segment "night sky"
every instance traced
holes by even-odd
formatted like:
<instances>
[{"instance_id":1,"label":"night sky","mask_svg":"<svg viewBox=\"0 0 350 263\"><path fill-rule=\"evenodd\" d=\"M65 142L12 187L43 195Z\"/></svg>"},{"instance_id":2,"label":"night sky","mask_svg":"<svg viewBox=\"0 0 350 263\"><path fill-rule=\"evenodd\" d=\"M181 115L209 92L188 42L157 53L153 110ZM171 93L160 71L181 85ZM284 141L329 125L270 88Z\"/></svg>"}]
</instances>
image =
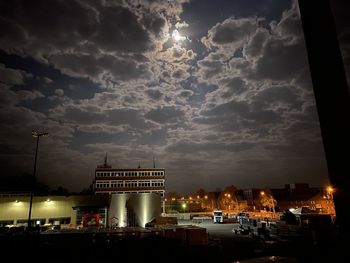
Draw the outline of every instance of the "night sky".
<instances>
[{"instance_id":1,"label":"night sky","mask_svg":"<svg viewBox=\"0 0 350 263\"><path fill-rule=\"evenodd\" d=\"M92 182L96 165L102 163L107 152L109 164L116 168L153 167L153 155L157 167L167 169L166 190L184 193L203 188L209 191L231 185L241 188L258 187L282 187L286 183L306 182L319 187L328 183L327 169L301 25L296 2L282 0L172 1L155 0L101 1L18 0L14 1L0 1L0 163L1 175L19 175L33 172L36 139L31 136L32 129L49 133L49 137L40 137L37 177L53 188L61 185L72 191L80 191Z\"/></svg>"}]
</instances>

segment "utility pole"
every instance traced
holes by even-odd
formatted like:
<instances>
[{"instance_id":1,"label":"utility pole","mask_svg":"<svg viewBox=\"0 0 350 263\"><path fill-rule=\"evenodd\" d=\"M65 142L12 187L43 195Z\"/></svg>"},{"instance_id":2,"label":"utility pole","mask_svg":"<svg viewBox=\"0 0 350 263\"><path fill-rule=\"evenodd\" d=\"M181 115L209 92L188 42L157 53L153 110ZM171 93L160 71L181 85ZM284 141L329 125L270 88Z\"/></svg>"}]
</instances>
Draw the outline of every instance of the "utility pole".
<instances>
[{"instance_id":1,"label":"utility pole","mask_svg":"<svg viewBox=\"0 0 350 263\"><path fill-rule=\"evenodd\" d=\"M31 219L32 207L34 191L35 182L36 174L37 155L38 154L39 138L42 136L48 136L48 134L47 132L41 133L35 132L37 131L32 130L32 136L35 138L37 138L36 143L35 159L34 163L33 176L33 182L31 188L32 186L30 197L29 213L28 218L28 224L27 222L28 228L31 226Z\"/></svg>"}]
</instances>

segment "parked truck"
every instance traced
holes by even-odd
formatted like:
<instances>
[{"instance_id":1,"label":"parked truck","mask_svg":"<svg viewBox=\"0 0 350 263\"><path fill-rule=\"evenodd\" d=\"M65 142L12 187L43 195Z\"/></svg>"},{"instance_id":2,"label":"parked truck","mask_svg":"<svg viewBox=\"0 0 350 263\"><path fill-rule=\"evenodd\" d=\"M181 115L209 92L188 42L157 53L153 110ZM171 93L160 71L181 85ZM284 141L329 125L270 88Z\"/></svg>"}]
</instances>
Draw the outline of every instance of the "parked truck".
<instances>
[{"instance_id":1,"label":"parked truck","mask_svg":"<svg viewBox=\"0 0 350 263\"><path fill-rule=\"evenodd\" d=\"M222 210L215 210L213 213L213 222L216 223L223 223L223 214Z\"/></svg>"}]
</instances>

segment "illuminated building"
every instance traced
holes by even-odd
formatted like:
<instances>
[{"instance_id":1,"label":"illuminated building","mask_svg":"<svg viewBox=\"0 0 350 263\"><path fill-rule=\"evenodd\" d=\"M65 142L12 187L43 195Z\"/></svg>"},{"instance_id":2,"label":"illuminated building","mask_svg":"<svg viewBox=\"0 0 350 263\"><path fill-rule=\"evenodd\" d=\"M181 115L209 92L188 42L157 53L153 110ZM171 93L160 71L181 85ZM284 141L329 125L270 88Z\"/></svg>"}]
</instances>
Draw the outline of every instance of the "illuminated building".
<instances>
[{"instance_id":1,"label":"illuminated building","mask_svg":"<svg viewBox=\"0 0 350 263\"><path fill-rule=\"evenodd\" d=\"M31 225L39 225L41 226L50 224L55 225L56 224L65 227L70 227L74 228L82 224L82 218L85 213L90 213L93 211L100 214L100 222L101 226L106 226L107 222L107 210L110 202L108 196L80 195L74 195L70 196L33 196ZM28 214L30 203L30 195L15 195L4 196L0 195L0 226L2 227L6 225L27 225L28 221Z\"/></svg>"},{"instance_id":2,"label":"illuminated building","mask_svg":"<svg viewBox=\"0 0 350 263\"><path fill-rule=\"evenodd\" d=\"M138 226L145 227L145 225L160 216L161 212L160 200L161 196L157 194L143 193L137 194L112 194L111 197L109 211L109 220L108 225L113 228L115 227Z\"/></svg>"},{"instance_id":3,"label":"illuminated building","mask_svg":"<svg viewBox=\"0 0 350 263\"><path fill-rule=\"evenodd\" d=\"M31 225L42 226L59 226L63 228L77 228L86 227L83 223L85 216L94 216L99 222L98 227L117 227L136 226L145 227L145 224L153 220L161 214L161 200L160 194L146 193L140 194L84 195L60 196L33 196ZM0 228L7 225L14 226L26 226L28 222L28 214L30 202L30 195L23 195L12 195L4 196L0 195Z\"/></svg>"},{"instance_id":4,"label":"illuminated building","mask_svg":"<svg viewBox=\"0 0 350 263\"><path fill-rule=\"evenodd\" d=\"M94 190L95 194L129 194L136 193L134 194L145 193L154 193L159 194L162 198L165 192L165 169L157 168L147 168L143 168L139 167L134 169L130 169L112 168L112 166L107 164L107 159L106 157L103 165L98 165L95 171Z\"/></svg>"}]
</instances>

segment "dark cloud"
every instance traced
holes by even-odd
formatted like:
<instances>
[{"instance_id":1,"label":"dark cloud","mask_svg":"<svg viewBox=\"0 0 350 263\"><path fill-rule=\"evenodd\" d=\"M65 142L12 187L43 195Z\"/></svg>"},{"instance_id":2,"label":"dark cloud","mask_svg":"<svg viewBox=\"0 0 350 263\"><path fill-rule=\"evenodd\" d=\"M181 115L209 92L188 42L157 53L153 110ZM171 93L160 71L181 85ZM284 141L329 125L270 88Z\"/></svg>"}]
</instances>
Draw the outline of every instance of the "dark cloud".
<instances>
[{"instance_id":1,"label":"dark cloud","mask_svg":"<svg viewBox=\"0 0 350 263\"><path fill-rule=\"evenodd\" d=\"M126 108L107 110L102 110L94 106L80 105L71 106L63 108L60 108L52 112L50 116L76 124L89 125L100 124L104 124L114 126L118 126L125 125L131 128L142 129L150 128L151 126L145 122L141 115L139 111L132 109L126 109Z\"/></svg>"},{"instance_id":2,"label":"dark cloud","mask_svg":"<svg viewBox=\"0 0 350 263\"><path fill-rule=\"evenodd\" d=\"M188 77L189 77L188 73L187 75L185 71L181 69L179 69L175 70L172 74L172 77L176 79L183 80L187 78Z\"/></svg>"},{"instance_id":3,"label":"dark cloud","mask_svg":"<svg viewBox=\"0 0 350 263\"><path fill-rule=\"evenodd\" d=\"M203 114L203 115L210 116L220 116L236 114L240 114L249 112L249 106L246 102L240 101L231 101L217 106L209 110L204 111Z\"/></svg>"},{"instance_id":4,"label":"dark cloud","mask_svg":"<svg viewBox=\"0 0 350 263\"><path fill-rule=\"evenodd\" d=\"M117 109L115 110L111 110L106 112L107 116L107 122L113 125L120 125L125 124L129 125L134 128L141 129L150 129L151 125L145 122L145 121L140 114L140 112L136 110L130 109Z\"/></svg>"},{"instance_id":5,"label":"dark cloud","mask_svg":"<svg viewBox=\"0 0 350 263\"><path fill-rule=\"evenodd\" d=\"M175 152L185 154L192 154L202 152L238 152L247 150L255 146L252 144L247 142L237 143L222 144L224 143L201 142L199 143L185 141L181 141L173 145L171 145L167 147L167 151L171 152Z\"/></svg>"},{"instance_id":6,"label":"dark cloud","mask_svg":"<svg viewBox=\"0 0 350 263\"><path fill-rule=\"evenodd\" d=\"M244 46L243 50L243 54L247 57L251 58L255 58L260 56L264 45L269 36L267 29L263 28L258 28L255 33L249 40L247 44L247 45Z\"/></svg>"},{"instance_id":7,"label":"dark cloud","mask_svg":"<svg viewBox=\"0 0 350 263\"><path fill-rule=\"evenodd\" d=\"M71 47L73 42L75 43L83 38L89 38L96 29L94 26L94 21L96 17L95 12L91 9L84 6L75 1L70 2L54 1L47 2L43 0L39 0L32 3L26 1L2 2L0 10L0 16L11 24L13 29L18 30L8 37L4 39L16 44L11 47L4 40L3 47L21 49L31 53L41 51L48 49L56 48L63 49ZM9 37L14 37L17 41L15 41ZM24 33L26 37L20 37ZM21 39L26 41L19 41Z\"/></svg>"},{"instance_id":8,"label":"dark cloud","mask_svg":"<svg viewBox=\"0 0 350 263\"><path fill-rule=\"evenodd\" d=\"M182 97L186 98L191 96L195 93L193 91L189 90L184 90L180 92L179 96Z\"/></svg>"},{"instance_id":9,"label":"dark cloud","mask_svg":"<svg viewBox=\"0 0 350 263\"><path fill-rule=\"evenodd\" d=\"M151 110L147 113L145 115L146 118L151 120L162 124L171 123L176 123L182 120L183 120L184 114L181 110L176 108L172 106L168 107L165 107L153 109Z\"/></svg>"},{"instance_id":10,"label":"dark cloud","mask_svg":"<svg viewBox=\"0 0 350 263\"><path fill-rule=\"evenodd\" d=\"M236 94L240 94L243 92L248 90L248 87L246 86L246 82L242 79L238 77L232 77L234 78L229 78L220 80L220 84L227 88L226 92L223 92L222 96L225 97L231 97L231 96Z\"/></svg>"},{"instance_id":11,"label":"dark cloud","mask_svg":"<svg viewBox=\"0 0 350 263\"><path fill-rule=\"evenodd\" d=\"M253 106L257 110L271 108L269 109L282 110L286 110L291 111L295 110L299 111L303 110L301 108L304 102L301 96L301 92L297 87L289 86L271 86L257 93L253 98L254 99Z\"/></svg>"},{"instance_id":12,"label":"dark cloud","mask_svg":"<svg viewBox=\"0 0 350 263\"><path fill-rule=\"evenodd\" d=\"M50 58L50 60L57 68L62 69L63 72L69 75L87 77L97 81L102 80L105 75L107 79L115 81L120 80L128 80L140 78L148 78L151 74L146 65L139 63L130 57L126 58L117 57L110 55L104 55L96 57L92 55L81 55L63 54L61 55L55 55Z\"/></svg>"},{"instance_id":13,"label":"dark cloud","mask_svg":"<svg viewBox=\"0 0 350 263\"><path fill-rule=\"evenodd\" d=\"M254 77L258 79L263 78L267 79L280 80L286 80L291 79L295 77L295 73L299 71L307 66L307 56L304 44L302 43L294 44L290 44L284 40L275 39L267 42L264 49L264 56L260 58L257 62L255 75Z\"/></svg>"},{"instance_id":14,"label":"dark cloud","mask_svg":"<svg viewBox=\"0 0 350 263\"><path fill-rule=\"evenodd\" d=\"M64 114L61 118L63 119L61 120L72 121L77 123L86 124L91 124L97 122L103 122L103 114L99 113L98 113L91 108L88 110L83 110L82 108L78 107L66 107L64 110Z\"/></svg>"},{"instance_id":15,"label":"dark cloud","mask_svg":"<svg viewBox=\"0 0 350 263\"><path fill-rule=\"evenodd\" d=\"M21 48L30 53L34 47L37 51L48 52L53 52L53 48L65 50L79 44L79 42L86 41L94 43L103 49L110 51L137 52L142 52L147 50L152 47L149 37L147 33L138 22L138 17L125 7L121 6L105 6L101 4L93 7L87 4L83 4L78 1L65 2L53 0L49 2L42 0L31 3L27 1L6 2L2 2L0 14L3 18L11 23L13 28L23 28L26 33L27 37L26 41L20 42L16 41L14 48Z\"/></svg>"},{"instance_id":16,"label":"dark cloud","mask_svg":"<svg viewBox=\"0 0 350 263\"><path fill-rule=\"evenodd\" d=\"M5 65L0 63L0 82L5 84L12 85L20 85L24 83L24 80L25 76L23 71L12 69L10 68L6 68Z\"/></svg>"},{"instance_id":17,"label":"dark cloud","mask_svg":"<svg viewBox=\"0 0 350 263\"><path fill-rule=\"evenodd\" d=\"M224 66L222 62L218 61L216 61L209 56L208 57L202 60L197 62L199 66L199 68L198 75L201 76L202 79L206 80L211 78L222 72L223 72Z\"/></svg>"},{"instance_id":18,"label":"dark cloud","mask_svg":"<svg viewBox=\"0 0 350 263\"><path fill-rule=\"evenodd\" d=\"M18 103L19 101L17 96L16 93L10 90L9 86L4 84L0 83L0 107L4 108L7 107L12 106Z\"/></svg>"},{"instance_id":19,"label":"dark cloud","mask_svg":"<svg viewBox=\"0 0 350 263\"><path fill-rule=\"evenodd\" d=\"M139 22L139 17L126 7L119 5L107 6L100 4L91 5L77 1L68 2L56 1L36 1L32 3L25 1L11 2L2 3L0 15L4 21L2 30L14 31L5 38L1 38L1 48L10 51L14 51L20 55L27 54L35 57L41 61L46 61L67 74L78 77L87 77L99 82L103 74L107 75L110 80L128 80L132 78L139 78L151 75L146 65L140 65L148 61L141 54L154 48L154 44L151 40L147 30ZM158 28L164 26L164 23L159 24L157 18L154 23L158 24Z\"/></svg>"},{"instance_id":20,"label":"dark cloud","mask_svg":"<svg viewBox=\"0 0 350 263\"><path fill-rule=\"evenodd\" d=\"M290 9L288 9L283 12L281 20L277 23L276 27L273 26L276 32L279 36L284 38L293 43L301 41L303 42L303 29L302 31L300 16L297 1L292 1L292 5Z\"/></svg>"},{"instance_id":21,"label":"dark cloud","mask_svg":"<svg viewBox=\"0 0 350 263\"><path fill-rule=\"evenodd\" d=\"M159 36L162 31L163 27L165 26L166 20L162 17L155 13L151 13L153 14L145 14L142 19L141 22L148 30L154 34L154 35Z\"/></svg>"},{"instance_id":22,"label":"dark cloud","mask_svg":"<svg viewBox=\"0 0 350 263\"><path fill-rule=\"evenodd\" d=\"M155 100L159 100L163 95L162 92L158 91L160 90L154 89L149 89L144 92L151 98Z\"/></svg>"},{"instance_id":23,"label":"dark cloud","mask_svg":"<svg viewBox=\"0 0 350 263\"><path fill-rule=\"evenodd\" d=\"M344 0L336 0L338 1L331 0L330 3L332 8L333 14L333 18L334 20L339 43L344 64L344 68L347 75L348 82L348 86L350 86L350 28L350 23L348 17L348 15L350 8L349 2Z\"/></svg>"},{"instance_id":24,"label":"dark cloud","mask_svg":"<svg viewBox=\"0 0 350 263\"><path fill-rule=\"evenodd\" d=\"M106 7L102 7L99 11L99 25L93 38L93 41L99 46L108 51L136 52L137 53L146 51L152 49L152 45L148 33L141 26L136 15L126 8L119 6L110 6Z\"/></svg>"},{"instance_id":25,"label":"dark cloud","mask_svg":"<svg viewBox=\"0 0 350 263\"><path fill-rule=\"evenodd\" d=\"M214 45L236 44L240 45L244 42L249 38L251 33L253 33L256 29L258 21L257 18L243 18L237 19L233 18L229 18L223 22L216 25L210 30L208 35L208 39L203 39L204 44L209 40Z\"/></svg>"},{"instance_id":26,"label":"dark cloud","mask_svg":"<svg viewBox=\"0 0 350 263\"><path fill-rule=\"evenodd\" d=\"M167 143L168 134L167 133L167 129L163 128L159 129L156 129L151 131L147 131L139 134L136 144L144 145L148 145L150 147L154 148L154 146L162 146ZM155 151L154 155L158 154Z\"/></svg>"}]
</instances>

